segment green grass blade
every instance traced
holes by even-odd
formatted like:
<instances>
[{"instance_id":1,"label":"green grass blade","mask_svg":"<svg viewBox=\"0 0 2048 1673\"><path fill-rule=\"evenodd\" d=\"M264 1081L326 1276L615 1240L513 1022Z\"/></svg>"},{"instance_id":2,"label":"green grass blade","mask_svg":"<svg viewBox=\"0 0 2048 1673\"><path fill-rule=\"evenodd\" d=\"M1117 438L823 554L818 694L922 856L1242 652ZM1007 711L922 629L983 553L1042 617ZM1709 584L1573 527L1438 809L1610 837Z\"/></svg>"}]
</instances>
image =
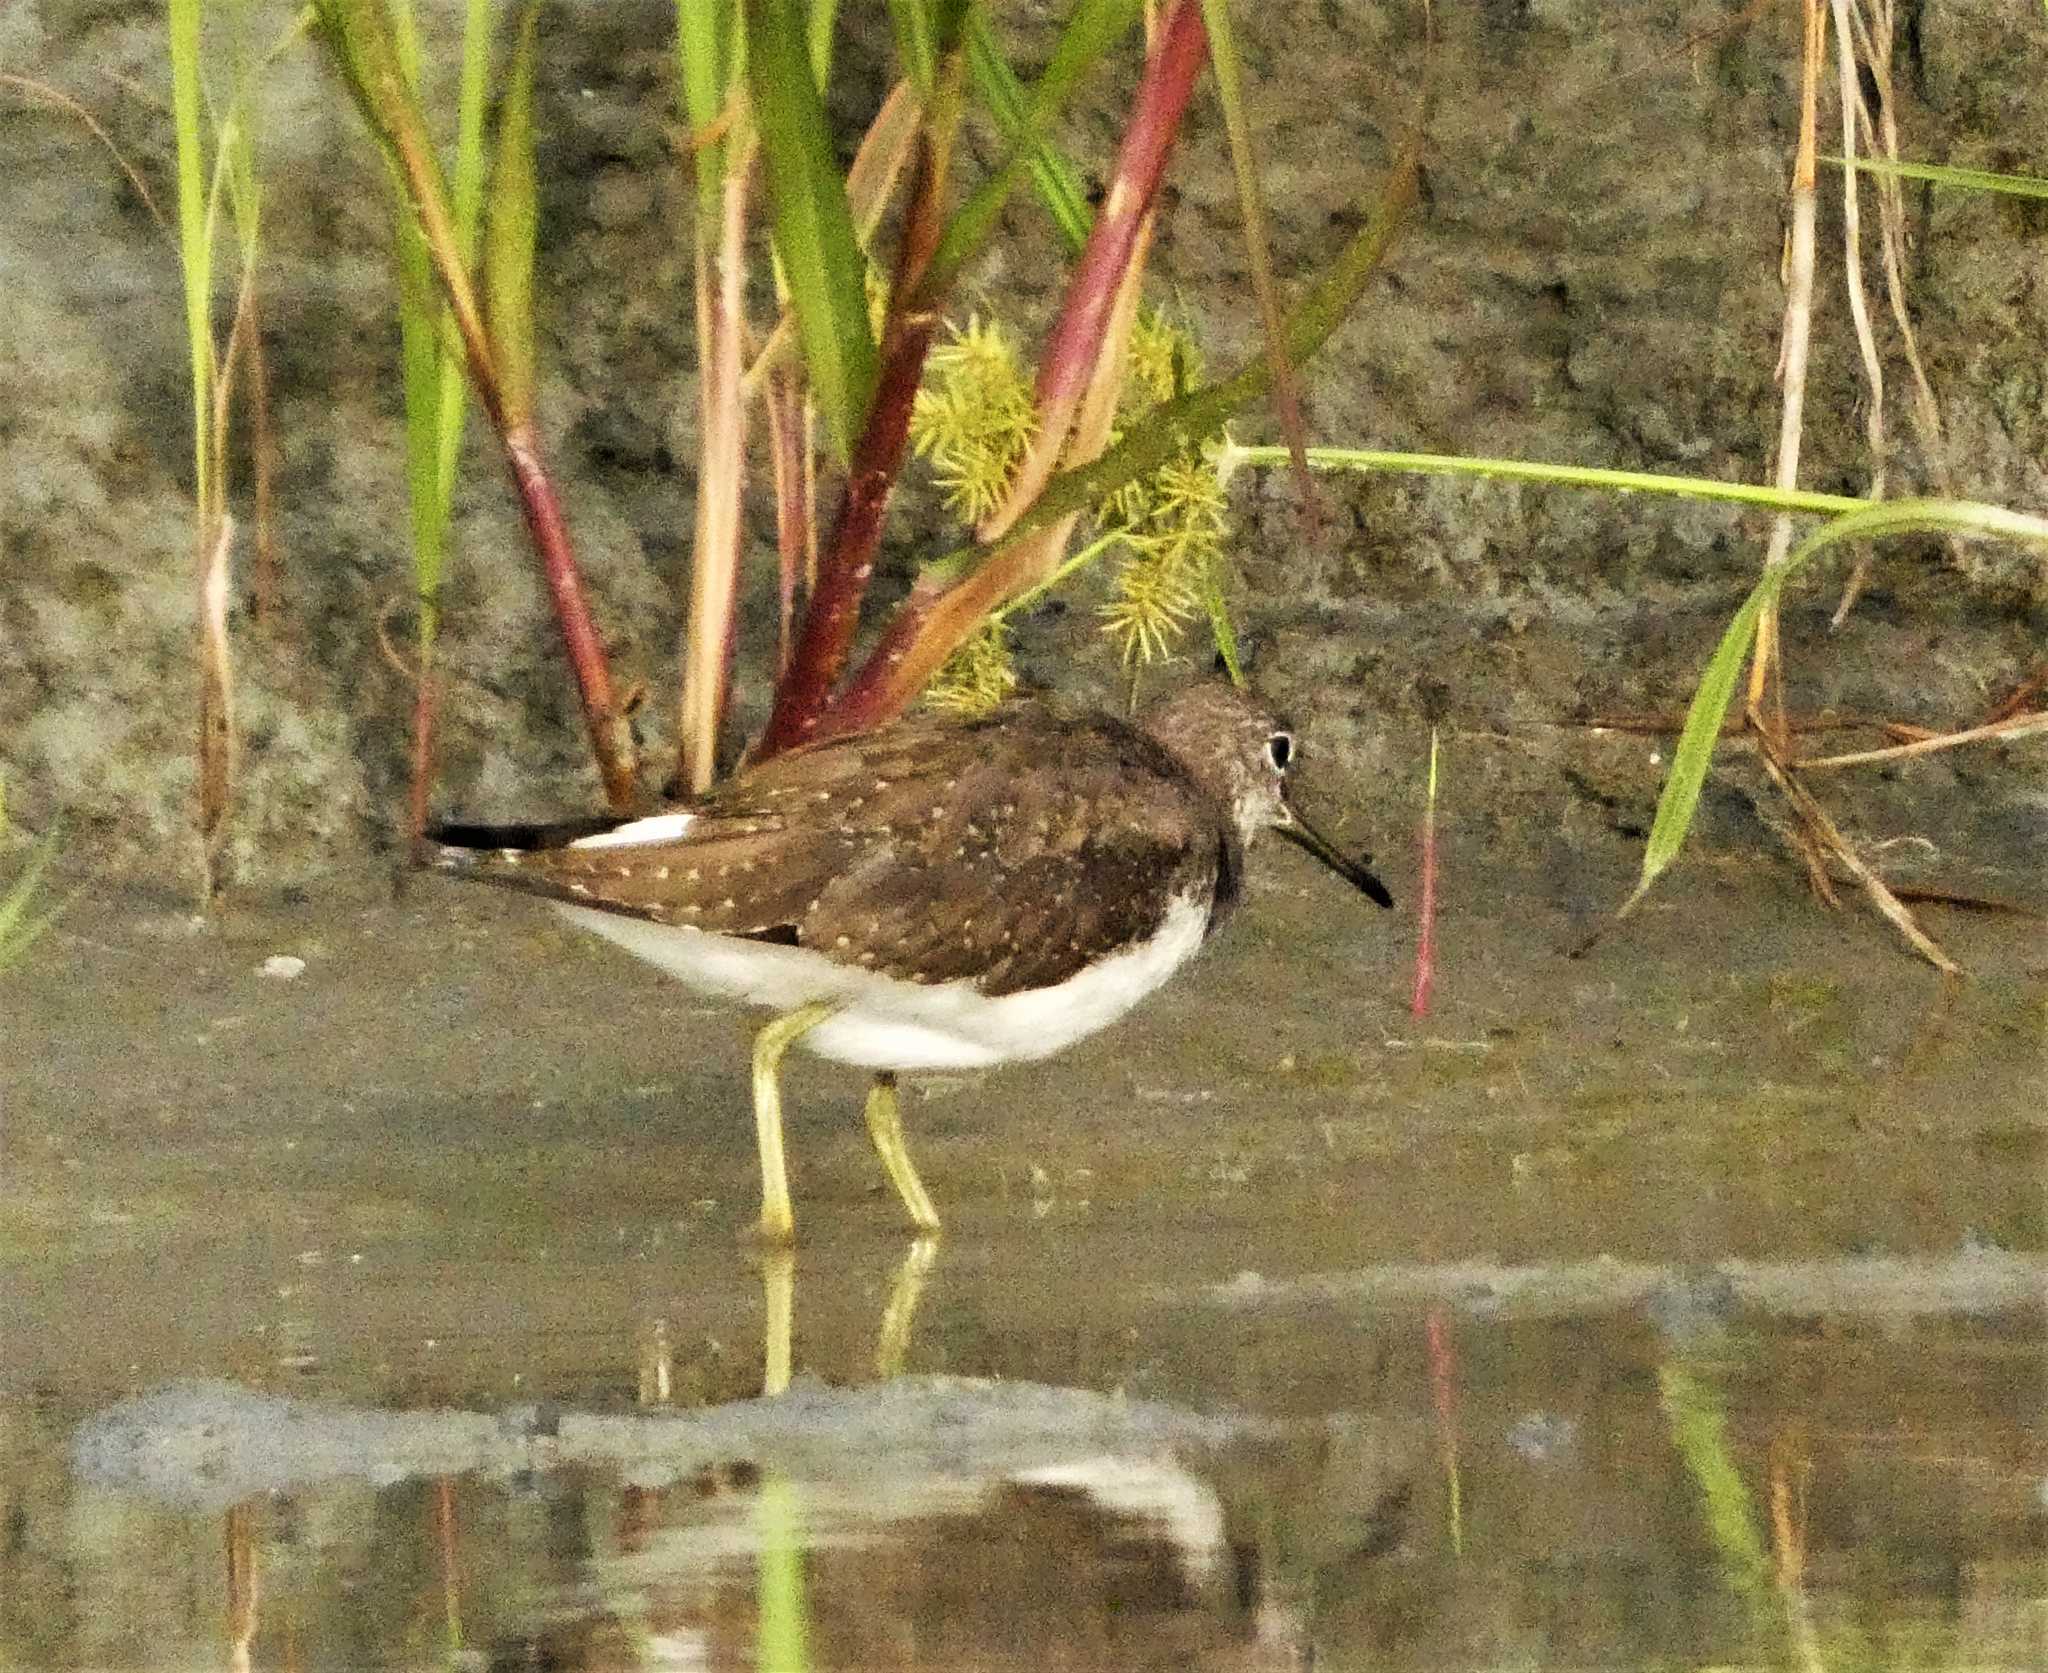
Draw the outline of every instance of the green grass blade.
<instances>
[{"instance_id":1,"label":"green grass blade","mask_svg":"<svg viewBox=\"0 0 2048 1673\"><path fill-rule=\"evenodd\" d=\"M23 869L0 897L0 972L17 962L35 940L63 910L63 902L31 917L30 911L40 879L55 854L58 837L53 829L36 845Z\"/></svg>"},{"instance_id":2,"label":"green grass blade","mask_svg":"<svg viewBox=\"0 0 2048 1673\"><path fill-rule=\"evenodd\" d=\"M383 0L314 0L311 11L317 30L371 134L393 168L397 188L410 205L428 249L435 277L445 291L479 394L495 423L501 418L495 354L484 329L471 271L460 252L446 179L413 86L401 62L401 49L392 32L393 19Z\"/></svg>"},{"instance_id":3,"label":"green grass blade","mask_svg":"<svg viewBox=\"0 0 2048 1673\"><path fill-rule=\"evenodd\" d=\"M809 50L816 83L821 90L828 85L832 62L833 38L837 9L836 0L812 0L809 30Z\"/></svg>"},{"instance_id":4,"label":"green grass blade","mask_svg":"<svg viewBox=\"0 0 2048 1673\"><path fill-rule=\"evenodd\" d=\"M987 105L1007 145L1023 157L1038 194L1071 251L1077 254L1085 245L1093 219L1079 170L1041 135L1031 118L1027 94L1004 57L983 9L977 6L970 13L968 24L969 66L977 92Z\"/></svg>"},{"instance_id":5,"label":"green grass blade","mask_svg":"<svg viewBox=\"0 0 2048 1673\"><path fill-rule=\"evenodd\" d=\"M931 8L926 0L889 0L889 10L899 59L907 77L922 97L928 100L933 88L937 59Z\"/></svg>"},{"instance_id":6,"label":"green grass blade","mask_svg":"<svg viewBox=\"0 0 2048 1673\"><path fill-rule=\"evenodd\" d=\"M1212 568L1205 578L1203 592L1204 603L1209 618L1214 646L1232 683L1241 689L1247 684L1242 666L1238 639L1220 583Z\"/></svg>"},{"instance_id":7,"label":"green grass blade","mask_svg":"<svg viewBox=\"0 0 2048 1673\"><path fill-rule=\"evenodd\" d=\"M757 1542L756 1597L757 1639L754 1665L764 1673L803 1673L812 1666L809 1654L810 1626L803 1505L800 1488L782 1476L770 1474L758 1486L753 1521Z\"/></svg>"},{"instance_id":8,"label":"green grass blade","mask_svg":"<svg viewBox=\"0 0 2048 1673\"><path fill-rule=\"evenodd\" d=\"M184 287L194 418L195 495L204 503L211 475L209 449L212 397L213 353L211 318L212 247L207 210L208 198L199 61L202 0L170 0L168 11L168 45L172 75L179 241Z\"/></svg>"},{"instance_id":9,"label":"green grass blade","mask_svg":"<svg viewBox=\"0 0 2048 1673\"><path fill-rule=\"evenodd\" d=\"M440 332L441 304L427 244L403 188L393 176L393 232L405 424L406 462L415 587L420 606L418 637L423 650L429 654L439 626L435 607L443 566L448 501L443 494L439 452L445 386ZM422 68L419 35L411 0L391 0L390 17L396 61L409 87L416 93Z\"/></svg>"},{"instance_id":10,"label":"green grass blade","mask_svg":"<svg viewBox=\"0 0 2048 1673\"><path fill-rule=\"evenodd\" d=\"M500 111L496 167L493 172L484 288L492 337L499 353L505 415L513 426L530 423L534 408L536 354L532 299L532 286L537 235L538 199L532 106L537 39L536 29L540 0L526 0Z\"/></svg>"},{"instance_id":11,"label":"green grass blade","mask_svg":"<svg viewBox=\"0 0 2048 1673\"><path fill-rule=\"evenodd\" d=\"M1734 616L1710 659L1691 704L1659 803L1645 852L1640 879L1628 905L1641 897L1675 858L1688 834L1720 734L1764 607L1779 588L1765 584L1755 589Z\"/></svg>"},{"instance_id":12,"label":"green grass blade","mask_svg":"<svg viewBox=\"0 0 2048 1673\"><path fill-rule=\"evenodd\" d=\"M446 513L439 453L445 394L443 359L439 329L440 299L425 241L401 197L395 206L394 229L408 486L416 589L423 602L437 594L442 570ZM422 613L422 638L431 639L434 630Z\"/></svg>"},{"instance_id":13,"label":"green grass blade","mask_svg":"<svg viewBox=\"0 0 2048 1673\"><path fill-rule=\"evenodd\" d=\"M923 281L926 295L943 296L964 264L978 252L991 233L1010 194L1043 146L1043 138L1086 72L1130 30L1139 13L1141 0L1079 0L1028 100L1024 128L1003 165L973 193L948 225Z\"/></svg>"},{"instance_id":14,"label":"green grass blade","mask_svg":"<svg viewBox=\"0 0 2048 1673\"><path fill-rule=\"evenodd\" d=\"M728 56L739 26L737 7L728 0L677 0L677 28L678 80L683 118L692 136L707 134L724 111L733 72ZM698 225L703 229L717 225L719 192L729 148L722 137L706 140L691 153Z\"/></svg>"},{"instance_id":15,"label":"green grass blade","mask_svg":"<svg viewBox=\"0 0 2048 1673\"><path fill-rule=\"evenodd\" d=\"M1622 910L1632 907L1676 857L1688 833L1710 763L1762 613L1799 571L1830 546L1905 532L1949 532L2006 537L2048 547L2048 519L1969 501L1906 500L1874 504L1834 519L1808 535L1782 564L1764 574L1724 631L1690 707L1648 841L1639 883Z\"/></svg>"},{"instance_id":16,"label":"green grass blade","mask_svg":"<svg viewBox=\"0 0 2048 1673\"><path fill-rule=\"evenodd\" d=\"M748 9L748 80L773 202L774 242L788 288L812 389L840 460L845 460L865 424L878 376L878 354L868 315L864 265L820 91L813 79L805 17L795 0L753 0Z\"/></svg>"},{"instance_id":17,"label":"green grass blade","mask_svg":"<svg viewBox=\"0 0 2048 1673\"><path fill-rule=\"evenodd\" d=\"M1271 397L1280 428L1290 448L1305 515L1312 520L1315 494L1305 455L1307 440L1298 380L1287 357L1282 310L1273 271L1266 205L1259 178L1232 18L1232 0L1200 0L1209 39L1210 62L1225 120L1237 190L1244 242L1264 336L1272 382Z\"/></svg>"},{"instance_id":18,"label":"green grass blade","mask_svg":"<svg viewBox=\"0 0 2048 1673\"><path fill-rule=\"evenodd\" d=\"M490 0L467 0L462 40L454 172L451 187L454 217L464 259L474 261L485 181L484 120L489 90L493 7Z\"/></svg>"},{"instance_id":19,"label":"green grass blade","mask_svg":"<svg viewBox=\"0 0 2048 1673\"><path fill-rule=\"evenodd\" d=\"M423 659L430 658L438 632L438 599L446 561L447 533L456 467L467 410L467 377L449 313L438 288L430 251L400 182L394 181L402 382L405 395L407 467L419 642ZM451 184L451 209L458 259L466 270L475 266L483 192L483 117L488 94L492 13L489 0L467 0L462 46L455 168ZM410 88L417 94L422 57L411 0L394 0L390 11L397 60Z\"/></svg>"},{"instance_id":20,"label":"green grass blade","mask_svg":"<svg viewBox=\"0 0 2048 1673\"><path fill-rule=\"evenodd\" d=\"M256 166L257 130L261 107L255 93L255 73L261 65L249 41L248 0L235 0L233 10L234 39L233 92L228 119L220 127L216 140L228 159L228 193L230 209L237 229L244 268L254 266L260 241L261 187Z\"/></svg>"},{"instance_id":21,"label":"green grass blade","mask_svg":"<svg viewBox=\"0 0 2048 1673\"><path fill-rule=\"evenodd\" d=\"M903 72L928 107L936 91L940 62L958 44L969 0L888 0L892 26ZM820 86L826 79L821 70Z\"/></svg>"},{"instance_id":22,"label":"green grass blade","mask_svg":"<svg viewBox=\"0 0 2048 1673\"><path fill-rule=\"evenodd\" d=\"M1711 1383L1672 1363L1658 1368L1661 1401L1674 1445L1699 1494L1710 1540L1732 1591L1757 1607L1767 1601L1772 1565L1761 1533L1761 1521L1728 1439L1724 1394Z\"/></svg>"},{"instance_id":23,"label":"green grass blade","mask_svg":"<svg viewBox=\"0 0 2048 1673\"><path fill-rule=\"evenodd\" d=\"M458 252L464 265L474 267L477 259L485 181L484 117L489 94L493 8L490 0L468 0L464 26L454 174L451 189ZM455 346L451 320L444 312L441 342L441 392L438 442L439 494L444 522L451 501L458 457L467 414L468 385L461 354Z\"/></svg>"},{"instance_id":24,"label":"green grass blade","mask_svg":"<svg viewBox=\"0 0 2048 1673\"><path fill-rule=\"evenodd\" d=\"M1854 161L1856 168L1870 173L1923 180L1942 185L2025 197L2048 198L2048 177L2008 174L1979 170L1859 156ZM1832 157L1827 160L1838 165L1845 159Z\"/></svg>"},{"instance_id":25,"label":"green grass blade","mask_svg":"<svg viewBox=\"0 0 2048 1673\"><path fill-rule=\"evenodd\" d=\"M1713 479L1565 465L1542 461L1313 446L1306 451L1309 464L1314 469L1476 477L1623 492L1643 492L1736 503L1807 514L1833 515L1859 511L1871 504L1867 499ZM1225 442L1216 449L1216 465L1226 481L1241 467L1285 465L1290 460L1286 447Z\"/></svg>"}]
</instances>

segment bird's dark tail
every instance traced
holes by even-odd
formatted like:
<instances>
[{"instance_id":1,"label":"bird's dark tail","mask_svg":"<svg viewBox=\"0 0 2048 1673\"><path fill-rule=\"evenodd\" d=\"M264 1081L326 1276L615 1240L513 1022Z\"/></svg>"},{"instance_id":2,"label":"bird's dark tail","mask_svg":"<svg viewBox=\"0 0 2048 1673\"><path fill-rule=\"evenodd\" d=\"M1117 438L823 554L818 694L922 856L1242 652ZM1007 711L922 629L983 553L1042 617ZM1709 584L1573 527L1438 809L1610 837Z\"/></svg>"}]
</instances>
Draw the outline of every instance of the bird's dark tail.
<instances>
[{"instance_id":1,"label":"bird's dark tail","mask_svg":"<svg viewBox=\"0 0 2048 1673\"><path fill-rule=\"evenodd\" d=\"M626 822L629 816L596 815L541 824L501 825L453 822L429 826L415 850L414 863L418 869L434 870L458 876L476 872L491 859L564 847L584 837L602 834Z\"/></svg>"}]
</instances>

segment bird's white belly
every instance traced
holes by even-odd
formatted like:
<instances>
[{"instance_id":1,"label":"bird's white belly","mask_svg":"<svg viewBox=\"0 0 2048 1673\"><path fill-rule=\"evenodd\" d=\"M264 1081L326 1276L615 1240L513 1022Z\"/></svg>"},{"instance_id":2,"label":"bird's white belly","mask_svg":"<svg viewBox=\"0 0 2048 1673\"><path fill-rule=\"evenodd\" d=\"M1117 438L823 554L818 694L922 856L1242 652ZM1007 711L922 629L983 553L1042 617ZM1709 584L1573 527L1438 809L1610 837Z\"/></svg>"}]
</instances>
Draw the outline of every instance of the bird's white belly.
<instances>
[{"instance_id":1,"label":"bird's white belly","mask_svg":"<svg viewBox=\"0 0 2048 1673\"><path fill-rule=\"evenodd\" d=\"M1159 930L1149 939L1111 955L1057 986L989 998L963 980L922 986L839 964L810 949L746 941L564 903L556 909L577 925L601 935L699 991L786 1011L820 1001L841 1007L802 1038L801 1045L814 1055L876 1069L917 1070L964 1069L1047 1057L1112 1023L1164 983L1201 948L1210 915L1207 903L1183 897L1172 902Z\"/></svg>"}]
</instances>

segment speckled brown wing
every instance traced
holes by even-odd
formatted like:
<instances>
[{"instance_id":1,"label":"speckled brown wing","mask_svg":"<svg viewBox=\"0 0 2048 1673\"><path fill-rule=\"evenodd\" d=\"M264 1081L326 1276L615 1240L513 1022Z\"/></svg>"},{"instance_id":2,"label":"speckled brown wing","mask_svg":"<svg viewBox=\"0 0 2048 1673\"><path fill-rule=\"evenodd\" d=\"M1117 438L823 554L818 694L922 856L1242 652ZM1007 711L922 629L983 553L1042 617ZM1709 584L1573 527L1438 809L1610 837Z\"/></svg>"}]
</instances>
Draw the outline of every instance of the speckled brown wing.
<instances>
[{"instance_id":1,"label":"speckled brown wing","mask_svg":"<svg viewBox=\"0 0 2048 1673\"><path fill-rule=\"evenodd\" d=\"M990 997L1056 985L1098 958L1151 936L1177 894L1207 898L1220 869L1230 871L1233 839L1163 749L1140 732L1103 717L1069 719L1040 709L1012 713L975 754L955 749L943 775L914 774L880 795L887 836L863 848L798 923L800 942L841 961L920 983L970 978Z\"/></svg>"},{"instance_id":2,"label":"speckled brown wing","mask_svg":"<svg viewBox=\"0 0 2048 1673\"><path fill-rule=\"evenodd\" d=\"M688 832L669 841L482 851L462 864L472 876L553 899L708 932L800 944L838 962L921 983L971 978L991 996L1058 984L1101 955L1145 938L1158 928L1172 895L1211 889L1218 869L1234 871L1234 840L1164 749L1142 732L1101 716L1076 718L1020 704L995 723L925 716L776 758L691 805Z\"/></svg>"},{"instance_id":3,"label":"speckled brown wing","mask_svg":"<svg viewBox=\"0 0 2048 1673\"><path fill-rule=\"evenodd\" d=\"M825 881L845 869L855 846L834 832L778 830L776 821L753 821L745 827L693 840L638 843L630 846L484 850L447 866L474 878L514 890L628 916L731 935L794 940L793 924Z\"/></svg>"},{"instance_id":4,"label":"speckled brown wing","mask_svg":"<svg viewBox=\"0 0 2048 1673\"><path fill-rule=\"evenodd\" d=\"M498 886L619 914L742 937L797 941L797 924L832 880L843 874L862 852L888 834L872 788L878 780L898 785L927 772L943 722L921 717L878 732L779 757L693 803L668 810L692 815L687 832L675 839L613 844L587 842L635 821L615 819L508 830L447 826L440 831L443 867Z\"/></svg>"}]
</instances>

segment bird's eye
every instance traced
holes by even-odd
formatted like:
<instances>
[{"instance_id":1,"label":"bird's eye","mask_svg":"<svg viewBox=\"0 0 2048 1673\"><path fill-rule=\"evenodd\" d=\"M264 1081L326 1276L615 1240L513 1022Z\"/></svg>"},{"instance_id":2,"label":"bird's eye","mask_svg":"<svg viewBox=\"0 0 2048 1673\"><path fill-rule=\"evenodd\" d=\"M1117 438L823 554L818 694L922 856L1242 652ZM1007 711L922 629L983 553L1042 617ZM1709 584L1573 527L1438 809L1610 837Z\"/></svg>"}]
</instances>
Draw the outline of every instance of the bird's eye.
<instances>
[{"instance_id":1,"label":"bird's eye","mask_svg":"<svg viewBox=\"0 0 2048 1673\"><path fill-rule=\"evenodd\" d=\"M1293 736L1287 731L1276 731L1269 736L1266 743L1266 752L1270 763L1276 772L1284 773L1290 765L1294 755L1295 743Z\"/></svg>"}]
</instances>

